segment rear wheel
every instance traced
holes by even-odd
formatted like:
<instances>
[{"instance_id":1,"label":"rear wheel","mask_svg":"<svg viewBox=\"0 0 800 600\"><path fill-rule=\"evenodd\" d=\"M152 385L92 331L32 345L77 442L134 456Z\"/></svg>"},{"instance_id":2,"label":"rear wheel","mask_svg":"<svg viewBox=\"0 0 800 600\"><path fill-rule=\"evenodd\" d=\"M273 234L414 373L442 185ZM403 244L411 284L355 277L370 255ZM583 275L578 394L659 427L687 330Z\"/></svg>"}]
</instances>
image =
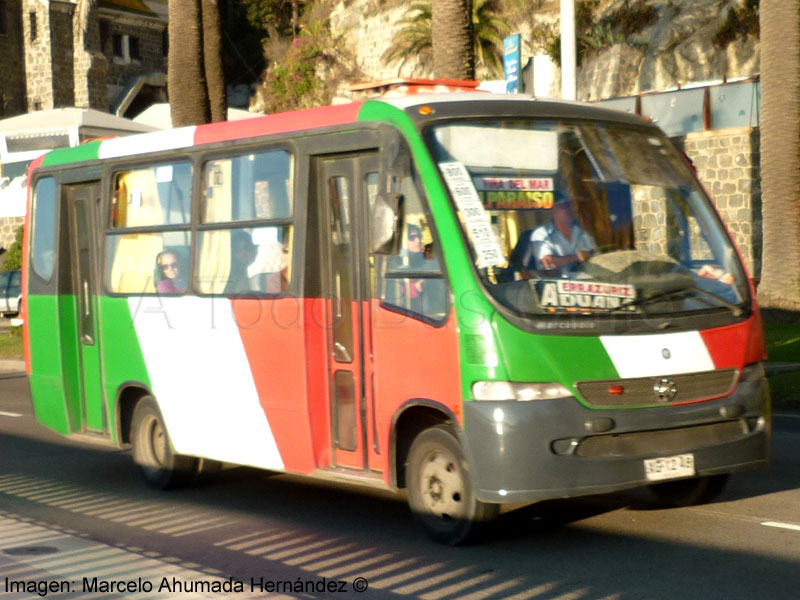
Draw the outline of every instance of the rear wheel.
<instances>
[{"instance_id":1,"label":"rear wheel","mask_svg":"<svg viewBox=\"0 0 800 600\"><path fill-rule=\"evenodd\" d=\"M499 512L499 505L483 503L475 498L470 480L468 466L459 443L452 433L444 427L436 427L420 433L412 444L409 453L407 467L408 500L411 509L422 522L428 534L437 542L454 545L466 542L480 532L481 526L493 520Z\"/></svg>"},{"instance_id":2,"label":"rear wheel","mask_svg":"<svg viewBox=\"0 0 800 600\"><path fill-rule=\"evenodd\" d=\"M131 438L134 460L147 484L158 489L174 488L190 482L196 475L198 466L196 458L174 454L163 419L154 398L147 395L138 402L133 414Z\"/></svg>"},{"instance_id":3,"label":"rear wheel","mask_svg":"<svg viewBox=\"0 0 800 600\"><path fill-rule=\"evenodd\" d=\"M728 474L705 476L665 482L651 485L650 489L663 505L671 507L683 507L703 504L711 501L720 495L728 479Z\"/></svg>"}]
</instances>

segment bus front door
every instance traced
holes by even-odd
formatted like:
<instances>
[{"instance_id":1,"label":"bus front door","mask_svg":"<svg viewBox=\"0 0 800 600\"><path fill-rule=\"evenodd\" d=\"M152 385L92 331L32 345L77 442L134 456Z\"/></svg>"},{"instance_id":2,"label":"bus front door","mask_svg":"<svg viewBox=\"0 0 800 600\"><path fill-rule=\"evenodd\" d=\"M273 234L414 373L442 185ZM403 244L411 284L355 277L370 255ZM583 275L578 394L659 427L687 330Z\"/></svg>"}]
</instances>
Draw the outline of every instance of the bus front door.
<instances>
[{"instance_id":1,"label":"bus front door","mask_svg":"<svg viewBox=\"0 0 800 600\"><path fill-rule=\"evenodd\" d=\"M324 269L323 274L326 303L327 354L333 463L338 467L364 469L368 466L368 443L371 438L369 424L374 422L374 405L371 391L372 361L369 308L369 264L366 243L366 204L371 182L377 178L378 153L371 152L354 155L319 158L317 164L318 189L323 202L322 228L324 232L322 244Z\"/></svg>"},{"instance_id":2,"label":"bus front door","mask_svg":"<svg viewBox=\"0 0 800 600\"><path fill-rule=\"evenodd\" d=\"M107 430L107 421L104 415L99 343L97 337L97 290L93 259L95 251L94 242L96 228L93 213L99 206L100 190L99 181L84 184L68 185L65 190L69 219L71 267L71 295L74 299L74 321L78 340L76 361L78 380L70 382L74 395L80 398L83 431L97 433Z\"/></svg>"}]
</instances>

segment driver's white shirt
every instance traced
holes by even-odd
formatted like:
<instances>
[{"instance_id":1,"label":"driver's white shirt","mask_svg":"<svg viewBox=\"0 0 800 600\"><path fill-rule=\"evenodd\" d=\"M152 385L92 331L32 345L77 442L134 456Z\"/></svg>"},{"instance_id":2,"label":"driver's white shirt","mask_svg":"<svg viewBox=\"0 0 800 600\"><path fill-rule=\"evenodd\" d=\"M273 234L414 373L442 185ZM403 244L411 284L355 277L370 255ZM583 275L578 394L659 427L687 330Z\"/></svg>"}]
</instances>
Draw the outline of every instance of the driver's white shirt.
<instances>
[{"instance_id":1,"label":"driver's white shirt","mask_svg":"<svg viewBox=\"0 0 800 600\"><path fill-rule=\"evenodd\" d=\"M577 222L573 222L569 240L558 229L552 221L551 221L533 230L531 240L534 255L540 267L542 258L547 255L566 256L575 254L579 251L589 251L595 248L596 244L592 236L582 229Z\"/></svg>"}]
</instances>

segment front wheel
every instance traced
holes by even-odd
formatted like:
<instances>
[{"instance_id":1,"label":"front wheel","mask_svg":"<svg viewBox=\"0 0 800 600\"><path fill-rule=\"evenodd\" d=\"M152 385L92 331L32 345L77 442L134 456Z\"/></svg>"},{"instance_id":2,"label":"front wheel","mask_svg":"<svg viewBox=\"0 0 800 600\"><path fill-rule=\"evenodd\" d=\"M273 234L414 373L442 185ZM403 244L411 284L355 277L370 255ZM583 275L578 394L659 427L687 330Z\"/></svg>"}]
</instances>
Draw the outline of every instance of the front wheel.
<instances>
[{"instance_id":1,"label":"front wheel","mask_svg":"<svg viewBox=\"0 0 800 600\"><path fill-rule=\"evenodd\" d=\"M459 443L452 433L444 427L436 427L423 432L416 437L410 448L407 466L408 501L411 509L422 522L428 534L437 542L452 545L456 545L467 541L480 531L481 526L493 520L499 512L499 505L484 503L476 499L472 487L467 463Z\"/></svg>"},{"instance_id":2,"label":"front wheel","mask_svg":"<svg viewBox=\"0 0 800 600\"><path fill-rule=\"evenodd\" d=\"M721 475L704 476L687 479L671 481L651 485L650 489L663 505L670 507L687 507L707 503L715 499L722 491L728 479L728 474L719 474Z\"/></svg>"},{"instance_id":3,"label":"front wheel","mask_svg":"<svg viewBox=\"0 0 800 600\"><path fill-rule=\"evenodd\" d=\"M131 438L134 460L147 484L158 489L167 489L181 486L191 481L197 474L197 459L177 454L173 452L170 440L159 409L153 396L146 396L138 402L133 413Z\"/></svg>"}]
</instances>

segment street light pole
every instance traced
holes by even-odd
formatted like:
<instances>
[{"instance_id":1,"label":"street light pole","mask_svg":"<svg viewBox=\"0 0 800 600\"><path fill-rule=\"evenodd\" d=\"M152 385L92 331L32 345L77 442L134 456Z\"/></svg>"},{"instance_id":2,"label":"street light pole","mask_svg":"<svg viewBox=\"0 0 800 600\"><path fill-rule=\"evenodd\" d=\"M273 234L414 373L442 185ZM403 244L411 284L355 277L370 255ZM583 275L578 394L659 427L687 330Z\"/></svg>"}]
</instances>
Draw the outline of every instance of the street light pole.
<instances>
[{"instance_id":1,"label":"street light pole","mask_svg":"<svg viewBox=\"0 0 800 600\"><path fill-rule=\"evenodd\" d=\"M560 0L561 26L561 61L562 83L562 99L575 100L577 97L576 37L575 16L575 0Z\"/></svg>"}]
</instances>

